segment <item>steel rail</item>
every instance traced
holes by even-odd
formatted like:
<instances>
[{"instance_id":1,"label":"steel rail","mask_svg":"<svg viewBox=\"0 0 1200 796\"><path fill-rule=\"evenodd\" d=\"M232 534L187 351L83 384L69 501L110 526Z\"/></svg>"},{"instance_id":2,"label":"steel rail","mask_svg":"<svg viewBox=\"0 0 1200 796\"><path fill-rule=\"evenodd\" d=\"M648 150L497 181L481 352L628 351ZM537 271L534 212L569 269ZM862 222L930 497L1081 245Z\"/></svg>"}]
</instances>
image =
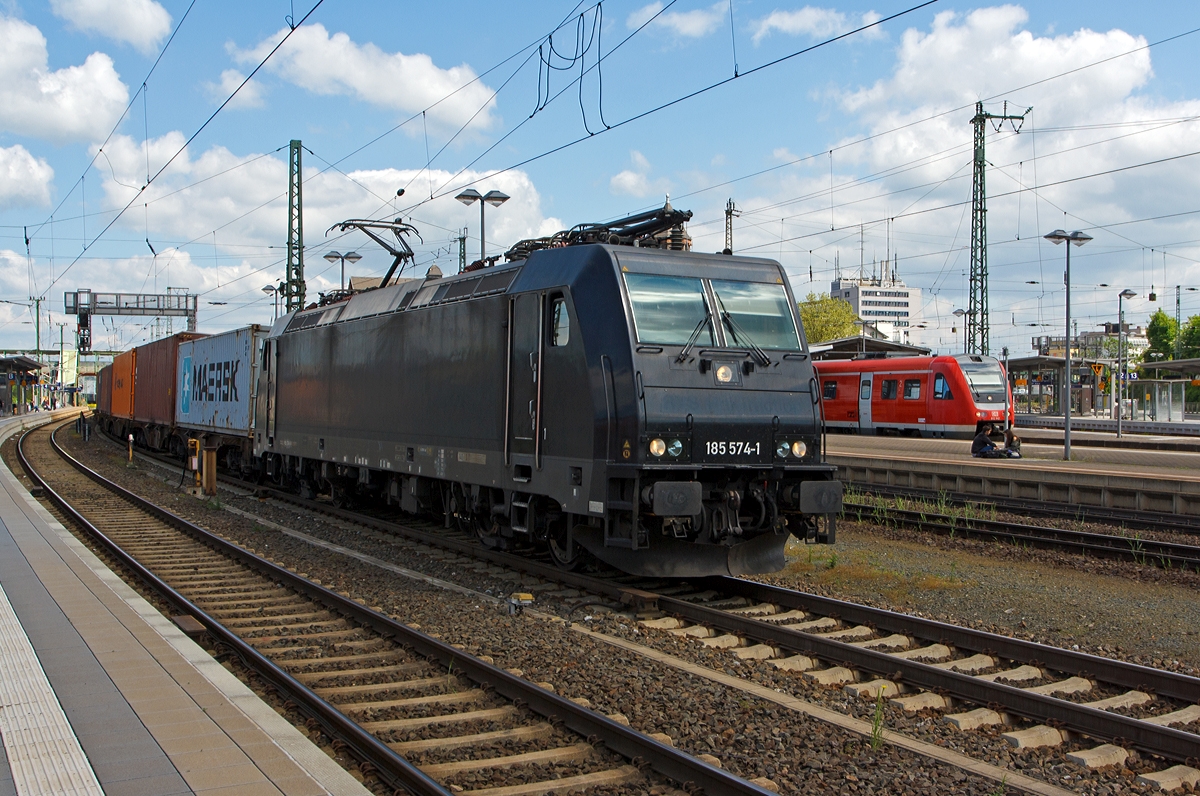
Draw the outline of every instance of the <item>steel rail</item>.
<instances>
[{"instance_id":1,"label":"steel rail","mask_svg":"<svg viewBox=\"0 0 1200 796\"><path fill-rule=\"evenodd\" d=\"M684 785L686 789L711 796L776 796L770 791L711 765L532 683L314 583L253 554L104 478L70 455L54 441L55 449L80 472L146 511L214 547L225 554L271 575L271 577L337 612L459 673L546 718L583 736L596 739L611 750ZM366 743L366 752L378 746L387 752L386 761L394 757L438 790L418 792L448 796L448 792L382 743L358 727L371 741ZM296 683L297 692L323 703L342 723L358 726L277 667L283 684ZM162 587L205 624L220 625L163 583ZM161 584L158 579L134 561L134 570ZM66 509L90 528L94 527L71 508ZM239 640L240 646L257 657L258 653Z\"/></svg>"},{"instance_id":2,"label":"steel rail","mask_svg":"<svg viewBox=\"0 0 1200 796\"><path fill-rule=\"evenodd\" d=\"M318 722L326 733L345 744L355 758L371 765L376 773L391 787L403 789L418 796L453 796L447 790L325 701L165 582L115 543L46 482L27 459L23 446L32 429L22 434L17 443L18 459L32 481L42 488L44 494L101 546L135 574L137 578L179 610L197 619L218 642L233 651L243 663L311 718ZM57 428L51 435L52 447L70 464L97 483L175 528L182 530L253 568L276 576L285 573L266 560L235 547L170 513L160 509L90 470L60 447L55 438Z\"/></svg>"},{"instance_id":3,"label":"steel rail","mask_svg":"<svg viewBox=\"0 0 1200 796\"><path fill-rule=\"evenodd\" d=\"M984 495L853 481L847 481L847 492L918 498L934 503L943 500L955 505L993 506L999 510L1043 516L1102 523L1120 523L1132 527L1186 534L1200 534L1200 517L1163 512L1093 506L990 495Z\"/></svg>"},{"instance_id":4,"label":"steel rail","mask_svg":"<svg viewBox=\"0 0 1200 796\"><path fill-rule=\"evenodd\" d=\"M1019 688L982 680L976 677L814 635L661 595L658 601L660 609L692 622L755 638L782 648L811 654L822 659L879 675L984 706L1003 705L1000 710L1100 739L1124 745L1130 745L1159 756L1183 762L1195 759L1200 748L1200 736L1060 699L1029 692Z\"/></svg>"},{"instance_id":5,"label":"steel rail","mask_svg":"<svg viewBox=\"0 0 1200 796\"><path fill-rule=\"evenodd\" d=\"M384 530L598 594L625 604L652 605L686 620L878 674L984 706L1002 706L999 710L1183 762L1194 761L1200 748L1200 736L1074 703L924 664L696 604L611 579L595 578L460 540L304 500L272 489L280 498L332 516ZM712 578L693 581L696 586L708 586L728 594L805 610L937 641L1059 671L1091 676L1111 684L1148 691L1194 704L1200 703L1200 679L1180 674L906 615L737 578ZM620 576L636 584L646 581Z\"/></svg>"},{"instance_id":6,"label":"steel rail","mask_svg":"<svg viewBox=\"0 0 1200 796\"><path fill-rule=\"evenodd\" d=\"M1188 545L1114 535L1039 526L982 518L960 518L934 512L852 503L843 504L843 517L851 520L884 522L895 518L902 524L924 529L1055 547L1077 552L1127 560L1142 564L1150 563L1165 568L1177 566L1200 571L1200 546ZM874 515L880 511L884 513L883 519Z\"/></svg>"},{"instance_id":7,"label":"steel rail","mask_svg":"<svg viewBox=\"0 0 1200 796\"><path fill-rule=\"evenodd\" d=\"M799 652L807 652L829 661L844 662L855 668L890 677L900 676L903 681L984 706L1000 704L1003 711L1109 741L1136 746L1144 751L1184 762L1195 758L1200 739L1192 733L1154 725L1131 718L966 675L774 625L656 593L631 584L564 571L556 567L436 534L330 507L318 506L319 511L450 549L537 576L590 591L625 604L656 605L659 609L691 621ZM1109 684L1144 690L1196 704L1200 702L1200 679L1116 660L956 626L735 578L716 578L693 581L696 586L710 586L722 592L795 608L938 641L1060 671L1093 676ZM281 493L290 501L314 508L312 504Z\"/></svg>"}]
</instances>

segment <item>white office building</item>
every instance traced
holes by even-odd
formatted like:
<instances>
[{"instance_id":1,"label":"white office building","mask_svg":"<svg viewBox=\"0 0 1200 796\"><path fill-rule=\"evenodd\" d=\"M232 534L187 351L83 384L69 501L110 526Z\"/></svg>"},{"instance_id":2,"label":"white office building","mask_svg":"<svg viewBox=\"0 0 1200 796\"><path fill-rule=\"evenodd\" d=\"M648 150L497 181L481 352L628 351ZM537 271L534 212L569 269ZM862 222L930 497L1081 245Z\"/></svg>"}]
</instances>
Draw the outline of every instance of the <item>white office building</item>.
<instances>
[{"instance_id":1,"label":"white office building","mask_svg":"<svg viewBox=\"0 0 1200 796\"><path fill-rule=\"evenodd\" d=\"M911 332L921 320L922 300L921 289L908 287L903 281L889 272L885 263L882 277L870 276L838 277L831 284L830 295L849 302L857 316L864 321L872 324L894 342L909 344Z\"/></svg>"}]
</instances>

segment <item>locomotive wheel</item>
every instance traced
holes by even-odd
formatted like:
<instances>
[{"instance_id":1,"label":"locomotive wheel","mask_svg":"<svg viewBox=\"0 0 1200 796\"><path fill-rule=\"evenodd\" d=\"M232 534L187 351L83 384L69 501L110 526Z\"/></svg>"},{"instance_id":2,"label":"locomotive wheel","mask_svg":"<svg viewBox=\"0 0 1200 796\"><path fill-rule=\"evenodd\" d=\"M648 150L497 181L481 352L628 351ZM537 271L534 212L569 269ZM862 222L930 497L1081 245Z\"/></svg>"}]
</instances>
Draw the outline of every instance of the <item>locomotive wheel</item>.
<instances>
[{"instance_id":1,"label":"locomotive wheel","mask_svg":"<svg viewBox=\"0 0 1200 796\"><path fill-rule=\"evenodd\" d=\"M565 522L552 524L547 530L546 540L549 554L556 566L565 571L574 571L580 568L584 561L584 552L581 545L574 545L574 556L568 556L568 529Z\"/></svg>"},{"instance_id":2,"label":"locomotive wheel","mask_svg":"<svg viewBox=\"0 0 1200 796\"><path fill-rule=\"evenodd\" d=\"M475 535L486 548L497 549L501 547L500 525L495 518L481 513L477 513L472 516L472 524Z\"/></svg>"}]
</instances>

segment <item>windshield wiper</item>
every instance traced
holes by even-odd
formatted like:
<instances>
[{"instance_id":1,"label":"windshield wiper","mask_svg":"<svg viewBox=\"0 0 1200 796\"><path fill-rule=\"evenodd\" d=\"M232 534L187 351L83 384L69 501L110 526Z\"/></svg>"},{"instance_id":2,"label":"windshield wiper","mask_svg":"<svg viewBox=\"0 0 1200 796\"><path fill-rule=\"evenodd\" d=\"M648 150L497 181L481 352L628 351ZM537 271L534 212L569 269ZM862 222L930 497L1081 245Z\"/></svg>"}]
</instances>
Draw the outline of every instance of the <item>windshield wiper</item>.
<instances>
[{"instance_id":1,"label":"windshield wiper","mask_svg":"<svg viewBox=\"0 0 1200 796\"><path fill-rule=\"evenodd\" d=\"M712 317L711 313L706 304L705 309L705 317L699 321L684 347L677 357L677 362L681 363L685 362L691 349L694 347L702 331L706 325L711 325L712 321Z\"/></svg>"},{"instance_id":2,"label":"windshield wiper","mask_svg":"<svg viewBox=\"0 0 1200 796\"><path fill-rule=\"evenodd\" d=\"M746 347L751 353L753 358L762 366L768 366L772 363L769 357L752 339L748 334L725 308L719 294L715 297L719 306L721 318L729 330L735 344Z\"/></svg>"}]
</instances>

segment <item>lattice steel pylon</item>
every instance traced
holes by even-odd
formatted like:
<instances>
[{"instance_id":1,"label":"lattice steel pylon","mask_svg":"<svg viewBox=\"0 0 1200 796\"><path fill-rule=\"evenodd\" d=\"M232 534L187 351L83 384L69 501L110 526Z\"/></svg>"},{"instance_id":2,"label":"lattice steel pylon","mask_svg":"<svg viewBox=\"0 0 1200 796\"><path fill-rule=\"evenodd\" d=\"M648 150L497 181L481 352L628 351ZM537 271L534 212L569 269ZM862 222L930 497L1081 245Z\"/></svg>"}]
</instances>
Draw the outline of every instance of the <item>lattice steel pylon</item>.
<instances>
[{"instance_id":1,"label":"lattice steel pylon","mask_svg":"<svg viewBox=\"0 0 1200 796\"><path fill-rule=\"evenodd\" d=\"M966 316L966 352L977 354L989 355L989 335L990 331L988 289L986 214L986 186L985 179L986 165L985 150L986 124L988 120L1022 122L1033 108L1028 108L1022 115L1007 115L1007 101L1004 107L1005 113L998 115L984 112L982 100L976 103L976 113L971 122L974 128L974 144L970 283L969 307ZM1019 131L1019 126L1014 124L1013 131Z\"/></svg>"},{"instance_id":2,"label":"lattice steel pylon","mask_svg":"<svg viewBox=\"0 0 1200 796\"><path fill-rule=\"evenodd\" d=\"M288 232L287 245L287 267L284 289L285 308L287 312L304 308L305 303L306 287L304 272L304 260L302 190L302 146L300 140L291 140L289 150Z\"/></svg>"},{"instance_id":3,"label":"lattice steel pylon","mask_svg":"<svg viewBox=\"0 0 1200 796\"><path fill-rule=\"evenodd\" d=\"M741 215L741 212L736 206L732 198L728 199L725 211L725 251L732 255L733 252L733 218Z\"/></svg>"}]
</instances>

